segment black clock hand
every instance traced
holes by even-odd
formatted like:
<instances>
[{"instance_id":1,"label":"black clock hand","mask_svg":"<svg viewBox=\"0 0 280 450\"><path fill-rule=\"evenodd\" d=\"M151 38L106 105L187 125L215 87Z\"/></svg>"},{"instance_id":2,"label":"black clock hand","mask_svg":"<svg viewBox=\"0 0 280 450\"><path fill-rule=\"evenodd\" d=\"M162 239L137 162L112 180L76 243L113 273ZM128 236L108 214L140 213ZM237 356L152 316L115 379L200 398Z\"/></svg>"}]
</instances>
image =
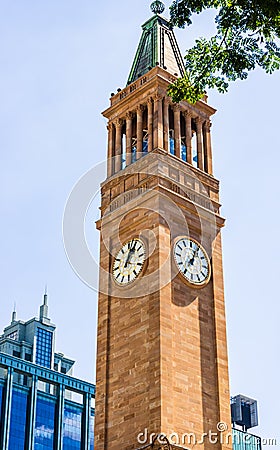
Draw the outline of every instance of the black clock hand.
<instances>
[{"instance_id":1,"label":"black clock hand","mask_svg":"<svg viewBox=\"0 0 280 450\"><path fill-rule=\"evenodd\" d=\"M130 260L133 253L134 255L136 248L137 242L136 240L133 247L132 247L128 257L128 261L130 264Z\"/></svg>"},{"instance_id":2,"label":"black clock hand","mask_svg":"<svg viewBox=\"0 0 280 450\"><path fill-rule=\"evenodd\" d=\"M189 261L190 264L193 265L195 257L196 256L197 256L199 249L198 245L197 247L193 254L191 259Z\"/></svg>"},{"instance_id":3,"label":"black clock hand","mask_svg":"<svg viewBox=\"0 0 280 450\"><path fill-rule=\"evenodd\" d=\"M128 255L125 263L124 265L125 269L130 261L131 256L135 251L136 246L137 242L136 240L134 244L132 247L131 247L128 253Z\"/></svg>"},{"instance_id":4,"label":"black clock hand","mask_svg":"<svg viewBox=\"0 0 280 450\"><path fill-rule=\"evenodd\" d=\"M125 262L124 267L125 269L127 267L129 258L130 256L131 250L130 248Z\"/></svg>"}]
</instances>

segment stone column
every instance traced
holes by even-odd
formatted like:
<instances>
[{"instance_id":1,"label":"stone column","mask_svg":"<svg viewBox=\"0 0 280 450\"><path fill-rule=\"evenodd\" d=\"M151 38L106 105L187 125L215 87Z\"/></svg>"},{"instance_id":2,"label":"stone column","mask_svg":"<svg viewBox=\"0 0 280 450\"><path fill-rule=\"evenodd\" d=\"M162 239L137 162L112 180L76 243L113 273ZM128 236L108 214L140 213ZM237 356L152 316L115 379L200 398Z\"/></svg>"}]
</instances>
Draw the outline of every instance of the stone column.
<instances>
[{"instance_id":1,"label":"stone column","mask_svg":"<svg viewBox=\"0 0 280 450\"><path fill-rule=\"evenodd\" d=\"M180 159L181 155L181 126L180 117L181 111L180 106L179 104L175 104L174 107L174 128L175 148L175 156L179 157Z\"/></svg>"},{"instance_id":2,"label":"stone column","mask_svg":"<svg viewBox=\"0 0 280 450\"><path fill-rule=\"evenodd\" d=\"M212 151L211 136L211 127L212 125L210 121L206 121L204 124L204 137L205 135L204 144L205 165L205 169L208 174L212 175L213 173Z\"/></svg>"},{"instance_id":3,"label":"stone column","mask_svg":"<svg viewBox=\"0 0 280 450\"><path fill-rule=\"evenodd\" d=\"M152 98L149 98L147 102L148 112L148 152L151 152L153 149L153 102Z\"/></svg>"},{"instance_id":4,"label":"stone column","mask_svg":"<svg viewBox=\"0 0 280 450\"><path fill-rule=\"evenodd\" d=\"M186 123L186 137L187 157L187 162L190 164L192 164L192 142L191 144L192 138L192 125L191 123L192 115L190 111L186 111L184 114Z\"/></svg>"},{"instance_id":5,"label":"stone column","mask_svg":"<svg viewBox=\"0 0 280 450\"><path fill-rule=\"evenodd\" d=\"M163 148L163 118L162 105L162 101L163 97L159 94L156 94L154 98L154 119L153 123L154 127L154 148Z\"/></svg>"},{"instance_id":6,"label":"stone column","mask_svg":"<svg viewBox=\"0 0 280 450\"><path fill-rule=\"evenodd\" d=\"M144 107L141 105L140 104L137 108L137 150L136 159L138 159L142 156L143 146L143 113Z\"/></svg>"},{"instance_id":7,"label":"stone column","mask_svg":"<svg viewBox=\"0 0 280 450\"><path fill-rule=\"evenodd\" d=\"M113 173L113 123L111 122L109 122L107 126L108 134L108 145L107 164L107 177L110 177Z\"/></svg>"},{"instance_id":8,"label":"stone column","mask_svg":"<svg viewBox=\"0 0 280 450\"><path fill-rule=\"evenodd\" d=\"M166 97L165 96L164 103L164 148L168 153L169 151L169 108L170 102L168 98Z\"/></svg>"},{"instance_id":9,"label":"stone column","mask_svg":"<svg viewBox=\"0 0 280 450\"><path fill-rule=\"evenodd\" d=\"M197 150L198 164L198 168L202 170L204 170L203 157L203 148L202 144L203 140L202 133L202 119L199 117L196 118L197 134Z\"/></svg>"},{"instance_id":10,"label":"stone column","mask_svg":"<svg viewBox=\"0 0 280 450\"><path fill-rule=\"evenodd\" d=\"M126 115L126 164L127 166L131 164L132 154L131 156L132 150L132 124L133 114L132 112L128 112Z\"/></svg>"},{"instance_id":11,"label":"stone column","mask_svg":"<svg viewBox=\"0 0 280 450\"><path fill-rule=\"evenodd\" d=\"M119 172L121 169L122 148L122 129L123 123L122 119L117 119L115 123L116 130L115 149L115 173Z\"/></svg>"}]
</instances>

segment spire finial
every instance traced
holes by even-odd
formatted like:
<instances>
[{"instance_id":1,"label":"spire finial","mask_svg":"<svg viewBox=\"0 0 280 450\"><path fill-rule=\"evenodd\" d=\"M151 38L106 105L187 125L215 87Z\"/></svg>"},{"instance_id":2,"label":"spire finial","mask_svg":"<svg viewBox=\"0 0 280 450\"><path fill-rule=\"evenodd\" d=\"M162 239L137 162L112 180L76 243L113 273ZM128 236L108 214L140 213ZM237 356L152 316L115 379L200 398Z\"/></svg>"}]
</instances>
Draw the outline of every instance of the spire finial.
<instances>
[{"instance_id":1,"label":"spire finial","mask_svg":"<svg viewBox=\"0 0 280 450\"><path fill-rule=\"evenodd\" d=\"M153 1L150 7L152 12L155 14L161 14L163 13L165 9L165 5L159 0L154 0L156 1Z\"/></svg>"},{"instance_id":2,"label":"spire finial","mask_svg":"<svg viewBox=\"0 0 280 450\"><path fill-rule=\"evenodd\" d=\"M44 305L47 305L47 296L48 298L47 289L47 284L45 285L44 300Z\"/></svg>"},{"instance_id":3,"label":"spire finial","mask_svg":"<svg viewBox=\"0 0 280 450\"><path fill-rule=\"evenodd\" d=\"M16 322L16 302L14 302L14 308L12 314L12 323Z\"/></svg>"},{"instance_id":4,"label":"spire finial","mask_svg":"<svg viewBox=\"0 0 280 450\"><path fill-rule=\"evenodd\" d=\"M43 303L40 307L40 320L43 321L47 321L51 320L48 317L48 301L47 286L45 286L45 292L43 298Z\"/></svg>"}]
</instances>

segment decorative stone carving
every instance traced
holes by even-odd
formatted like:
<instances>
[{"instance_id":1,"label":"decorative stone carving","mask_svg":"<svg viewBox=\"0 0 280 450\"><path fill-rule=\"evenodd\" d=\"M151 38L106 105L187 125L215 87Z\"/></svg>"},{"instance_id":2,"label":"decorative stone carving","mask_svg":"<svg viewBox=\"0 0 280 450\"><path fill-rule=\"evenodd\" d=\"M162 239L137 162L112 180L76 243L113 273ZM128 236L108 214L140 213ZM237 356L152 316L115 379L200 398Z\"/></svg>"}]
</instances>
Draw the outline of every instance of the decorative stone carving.
<instances>
[{"instance_id":1,"label":"decorative stone carving","mask_svg":"<svg viewBox=\"0 0 280 450\"><path fill-rule=\"evenodd\" d=\"M114 122L115 127L118 128L122 127L123 123L123 119L119 118L117 118Z\"/></svg>"},{"instance_id":2,"label":"decorative stone carving","mask_svg":"<svg viewBox=\"0 0 280 450\"><path fill-rule=\"evenodd\" d=\"M109 121L107 124L107 129L109 132L113 130L113 122Z\"/></svg>"},{"instance_id":3,"label":"decorative stone carving","mask_svg":"<svg viewBox=\"0 0 280 450\"><path fill-rule=\"evenodd\" d=\"M193 115L191 111L189 110L187 110L183 112L184 115L186 119L190 117L191 119L193 116Z\"/></svg>"},{"instance_id":4,"label":"decorative stone carving","mask_svg":"<svg viewBox=\"0 0 280 450\"><path fill-rule=\"evenodd\" d=\"M154 98L154 101L162 101L163 97L163 95L159 93L156 93L153 98Z\"/></svg>"},{"instance_id":5,"label":"decorative stone carving","mask_svg":"<svg viewBox=\"0 0 280 450\"><path fill-rule=\"evenodd\" d=\"M172 103L172 105L174 112L177 111L181 111L181 105L178 103Z\"/></svg>"},{"instance_id":6,"label":"decorative stone carving","mask_svg":"<svg viewBox=\"0 0 280 450\"><path fill-rule=\"evenodd\" d=\"M142 113L145 109L145 106L141 104L139 105L138 105L136 109L137 113L141 113L140 112Z\"/></svg>"},{"instance_id":7,"label":"decorative stone carving","mask_svg":"<svg viewBox=\"0 0 280 450\"><path fill-rule=\"evenodd\" d=\"M199 116L198 115L195 119L196 124L198 127L202 127L203 121L203 119Z\"/></svg>"},{"instance_id":8,"label":"decorative stone carving","mask_svg":"<svg viewBox=\"0 0 280 450\"><path fill-rule=\"evenodd\" d=\"M204 125L205 131L209 133L211 131L212 123L209 121L205 121Z\"/></svg>"},{"instance_id":9,"label":"decorative stone carving","mask_svg":"<svg viewBox=\"0 0 280 450\"><path fill-rule=\"evenodd\" d=\"M126 113L126 119L128 120L132 120L134 115L134 113L130 111Z\"/></svg>"}]
</instances>

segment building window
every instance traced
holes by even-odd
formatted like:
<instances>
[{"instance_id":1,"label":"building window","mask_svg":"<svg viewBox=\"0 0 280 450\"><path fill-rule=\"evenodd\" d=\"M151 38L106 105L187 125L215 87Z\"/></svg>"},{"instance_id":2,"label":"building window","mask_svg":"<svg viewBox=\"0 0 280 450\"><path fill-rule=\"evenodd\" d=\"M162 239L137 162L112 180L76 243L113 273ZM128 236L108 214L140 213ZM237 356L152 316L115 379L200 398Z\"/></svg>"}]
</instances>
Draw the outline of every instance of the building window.
<instances>
[{"instance_id":1,"label":"building window","mask_svg":"<svg viewBox=\"0 0 280 450\"><path fill-rule=\"evenodd\" d=\"M3 391L4 387L2 383L0 381L0 425L2 421L1 415L2 407L2 405ZM0 426L0 430L1 432L1 428Z\"/></svg>"},{"instance_id":2,"label":"building window","mask_svg":"<svg viewBox=\"0 0 280 450\"><path fill-rule=\"evenodd\" d=\"M57 371L58 371L58 363L54 363L54 370Z\"/></svg>"},{"instance_id":3,"label":"building window","mask_svg":"<svg viewBox=\"0 0 280 450\"><path fill-rule=\"evenodd\" d=\"M170 154L175 155L175 145L174 130L170 129L169 134L169 148Z\"/></svg>"},{"instance_id":4,"label":"building window","mask_svg":"<svg viewBox=\"0 0 280 450\"><path fill-rule=\"evenodd\" d=\"M91 410L90 425L89 435L90 443L90 450L94 450L94 412L95 411Z\"/></svg>"},{"instance_id":5,"label":"building window","mask_svg":"<svg viewBox=\"0 0 280 450\"><path fill-rule=\"evenodd\" d=\"M19 351L13 350L13 356L19 358L20 358L21 355Z\"/></svg>"},{"instance_id":6,"label":"building window","mask_svg":"<svg viewBox=\"0 0 280 450\"><path fill-rule=\"evenodd\" d=\"M63 430L63 450L81 450L82 418L82 407L66 402L65 403L64 413Z\"/></svg>"},{"instance_id":7,"label":"building window","mask_svg":"<svg viewBox=\"0 0 280 450\"><path fill-rule=\"evenodd\" d=\"M195 133L192 138L192 162L193 166L197 168L198 166L198 162L197 145L197 137L196 133Z\"/></svg>"},{"instance_id":8,"label":"building window","mask_svg":"<svg viewBox=\"0 0 280 450\"><path fill-rule=\"evenodd\" d=\"M67 369L65 367L61 367L61 373L66 374L67 373Z\"/></svg>"},{"instance_id":9,"label":"building window","mask_svg":"<svg viewBox=\"0 0 280 450\"><path fill-rule=\"evenodd\" d=\"M121 164L121 168L124 169L125 169L126 165L126 138L125 129L123 129L122 134L122 153L121 159L122 157Z\"/></svg>"},{"instance_id":10,"label":"building window","mask_svg":"<svg viewBox=\"0 0 280 450\"><path fill-rule=\"evenodd\" d=\"M15 331L7 335L6 338L14 340L18 340L18 330Z\"/></svg>"},{"instance_id":11,"label":"building window","mask_svg":"<svg viewBox=\"0 0 280 450\"><path fill-rule=\"evenodd\" d=\"M19 389L13 389L12 396L11 413L11 417L9 439L9 450L24 450L25 446L26 423L27 401L27 392L18 390Z\"/></svg>"},{"instance_id":12,"label":"building window","mask_svg":"<svg viewBox=\"0 0 280 450\"><path fill-rule=\"evenodd\" d=\"M261 442L261 438L257 436L249 434L249 433L236 429L232 428L232 446L233 450L260 450L262 449Z\"/></svg>"},{"instance_id":13,"label":"building window","mask_svg":"<svg viewBox=\"0 0 280 450\"><path fill-rule=\"evenodd\" d=\"M55 399L51 399L46 397L42 397L38 396L37 400L36 413L35 427L34 434L34 450L53 450L54 448L55 417L55 412L56 406Z\"/></svg>"},{"instance_id":14,"label":"building window","mask_svg":"<svg viewBox=\"0 0 280 450\"><path fill-rule=\"evenodd\" d=\"M32 355L28 353L25 353L25 360L28 361L32 361Z\"/></svg>"},{"instance_id":15,"label":"building window","mask_svg":"<svg viewBox=\"0 0 280 450\"><path fill-rule=\"evenodd\" d=\"M36 364L49 368L51 368L52 354L52 336L53 338L52 332L46 330L38 327L37 331L37 335L36 356Z\"/></svg>"},{"instance_id":16,"label":"building window","mask_svg":"<svg viewBox=\"0 0 280 450\"><path fill-rule=\"evenodd\" d=\"M147 153L148 153L148 138L149 138L148 134L148 130L143 130L143 144L142 151L143 155Z\"/></svg>"},{"instance_id":17,"label":"building window","mask_svg":"<svg viewBox=\"0 0 280 450\"><path fill-rule=\"evenodd\" d=\"M134 163L136 160L137 142L137 139L136 138L132 138L132 142L131 157L131 163Z\"/></svg>"},{"instance_id":18,"label":"building window","mask_svg":"<svg viewBox=\"0 0 280 450\"><path fill-rule=\"evenodd\" d=\"M185 138L182 138L181 143L181 159L186 162L187 160L187 149L185 143Z\"/></svg>"}]
</instances>

